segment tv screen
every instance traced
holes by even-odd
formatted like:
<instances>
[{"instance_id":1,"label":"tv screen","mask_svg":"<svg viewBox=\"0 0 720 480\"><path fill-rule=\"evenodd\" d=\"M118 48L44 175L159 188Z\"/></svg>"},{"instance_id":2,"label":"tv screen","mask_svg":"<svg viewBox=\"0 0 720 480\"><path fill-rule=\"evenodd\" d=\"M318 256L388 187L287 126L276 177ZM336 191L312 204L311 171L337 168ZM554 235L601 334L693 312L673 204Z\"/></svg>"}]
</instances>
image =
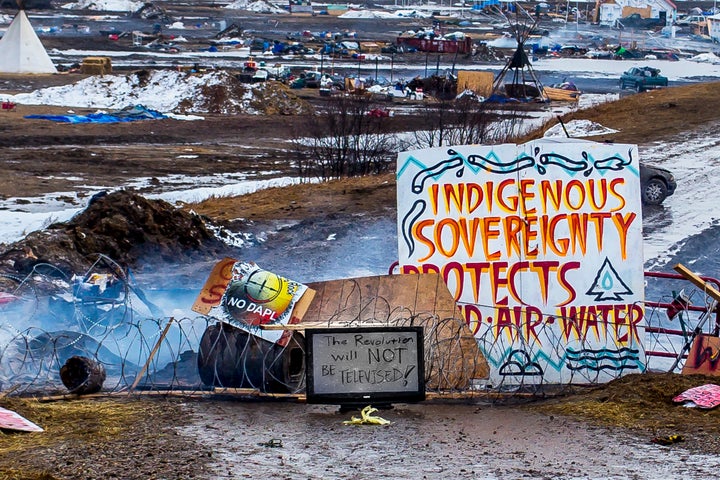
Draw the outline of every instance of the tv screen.
<instances>
[{"instance_id":1,"label":"tv screen","mask_svg":"<svg viewBox=\"0 0 720 480\"><path fill-rule=\"evenodd\" d=\"M306 367L307 403L342 404L405 403L425 400L423 336L423 327L413 327L322 328L305 330L306 344Z\"/></svg>"}]
</instances>

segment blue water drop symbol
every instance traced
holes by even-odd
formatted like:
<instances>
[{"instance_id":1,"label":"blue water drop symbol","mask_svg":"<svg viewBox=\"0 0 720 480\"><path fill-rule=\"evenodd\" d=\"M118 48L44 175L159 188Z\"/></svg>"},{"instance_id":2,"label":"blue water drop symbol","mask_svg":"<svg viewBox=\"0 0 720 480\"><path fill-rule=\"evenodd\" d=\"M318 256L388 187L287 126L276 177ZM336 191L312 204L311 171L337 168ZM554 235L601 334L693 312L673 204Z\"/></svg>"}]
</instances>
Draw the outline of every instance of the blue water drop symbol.
<instances>
[{"instance_id":1,"label":"blue water drop symbol","mask_svg":"<svg viewBox=\"0 0 720 480\"><path fill-rule=\"evenodd\" d=\"M608 291L612 289L614 284L614 281L612 276L609 272L605 272L605 273L602 278L601 285L604 290Z\"/></svg>"}]
</instances>

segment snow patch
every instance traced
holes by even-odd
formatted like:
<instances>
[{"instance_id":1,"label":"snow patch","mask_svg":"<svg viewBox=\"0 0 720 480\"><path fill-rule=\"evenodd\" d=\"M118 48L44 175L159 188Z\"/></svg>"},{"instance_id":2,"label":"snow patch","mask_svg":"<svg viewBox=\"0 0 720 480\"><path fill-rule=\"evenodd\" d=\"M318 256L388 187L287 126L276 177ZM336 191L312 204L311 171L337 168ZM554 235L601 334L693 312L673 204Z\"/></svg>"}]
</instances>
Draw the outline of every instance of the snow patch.
<instances>
[{"instance_id":1,"label":"snow patch","mask_svg":"<svg viewBox=\"0 0 720 480\"><path fill-rule=\"evenodd\" d=\"M288 11L264 0L259 0L251 2L247 0L239 0L232 2L223 8L245 10L258 13L285 14L289 14Z\"/></svg>"},{"instance_id":2,"label":"snow patch","mask_svg":"<svg viewBox=\"0 0 720 480\"><path fill-rule=\"evenodd\" d=\"M575 138L616 133L617 130L605 127L598 123L587 120L573 120L563 125L561 124L557 124L547 130L544 135L545 138L552 138L559 137L563 138L570 137Z\"/></svg>"},{"instance_id":3,"label":"snow patch","mask_svg":"<svg viewBox=\"0 0 720 480\"><path fill-rule=\"evenodd\" d=\"M689 60L700 63L709 63L715 65L720 64L720 57L711 52L709 53L705 53L699 54L690 58Z\"/></svg>"},{"instance_id":4,"label":"snow patch","mask_svg":"<svg viewBox=\"0 0 720 480\"><path fill-rule=\"evenodd\" d=\"M363 19L386 18L394 18L397 16L388 12L368 10L348 10L348 11L338 16L338 18L351 19Z\"/></svg>"},{"instance_id":5,"label":"snow patch","mask_svg":"<svg viewBox=\"0 0 720 480\"><path fill-rule=\"evenodd\" d=\"M256 84L242 84L229 73L224 71L196 74L168 70L136 72L125 76L111 75L89 77L73 84L42 89L29 93L9 96L9 100L19 104L36 105L74 106L84 108L121 109L131 105L143 105L150 109L162 112L189 113L234 113L261 114L259 103L267 105L274 99L280 99L283 94L283 89L274 89L268 83ZM220 95L222 102L215 98L216 89L225 89L227 95ZM258 96L263 102L257 102Z\"/></svg>"},{"instance_id":6,"label":"snow patch","mask_svg":"<svg viewBox=\"0 0 720 480\"><path fill-rule=\"evenodd\" d=\"M60 8L71 10L91 10L102 11L125 12L135 12L143 6L143 2L124 0L81 0L77 2L64 4Z\"/></svg>"}]
</instances>

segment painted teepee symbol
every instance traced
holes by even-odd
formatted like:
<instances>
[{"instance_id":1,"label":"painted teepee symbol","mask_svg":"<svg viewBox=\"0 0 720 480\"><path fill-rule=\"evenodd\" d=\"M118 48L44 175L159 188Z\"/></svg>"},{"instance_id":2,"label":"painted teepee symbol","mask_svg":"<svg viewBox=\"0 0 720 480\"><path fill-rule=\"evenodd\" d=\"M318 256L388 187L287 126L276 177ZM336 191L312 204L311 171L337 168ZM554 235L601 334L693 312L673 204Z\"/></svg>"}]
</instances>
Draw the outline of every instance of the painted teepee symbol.
<instances>
[{"instance_id":1,"label":"painted teepee symbol","mask_svg":"<svg viewBox=\"0 0 720 480\"><path fill-rule=\"evenodd\" d=\"M607 257L598 271L591 287L586 293L588 295L594 295L597 302L606 301L623 301L623 295L629 295L633 293L630 289L624 282Z\"/></svg>"}]
</instances>

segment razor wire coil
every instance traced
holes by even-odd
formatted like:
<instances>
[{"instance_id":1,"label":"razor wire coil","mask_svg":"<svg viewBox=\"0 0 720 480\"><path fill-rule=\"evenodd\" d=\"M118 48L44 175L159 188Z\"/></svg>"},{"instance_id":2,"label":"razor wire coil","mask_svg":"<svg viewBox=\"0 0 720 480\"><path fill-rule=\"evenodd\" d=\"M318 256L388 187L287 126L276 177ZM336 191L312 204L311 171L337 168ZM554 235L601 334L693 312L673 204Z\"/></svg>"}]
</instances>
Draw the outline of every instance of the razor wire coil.
<instances>
[{"instance_id":1,"label":"razor wire coil","mask_svg":"<svg viewBox=\"0 0 720 480\"><path fill-rule=\"evenodd\" d=\"M18 299L0 304L0 391L17 395L44 395L66 392L57 372L71 356L83 356L100 363L108 373L102 390L106 392L129 391L134 384L137 391L177 391L190 392L253 390L271 395L277 393L302 394L306 388L304 376L306 351L301 334L294 334L286 346L271 345L253 330L240 334L217 318L205 316L174 318L166 336L161 335L170 318L140 315L130 288L125 283L120 290L124 295L110 303L108 308L118 315L109 326L102 323L105 318L89 318L90 324L80 322L87 311L75 311L81 300L70 294L73 283L46 264L26 277L3 275L4 289ZM457 315L442 316L432 312L414 312L408 306L396 305L381 295L363 297L358 286L339 299L337 310L327 318L327 326L342 324L348 327L362 327L371 318L373 326L423 326L425 342L424 354L426 390L464 394L500 393L543 395L551 385L542 372L551 367L552 361L530 357L529 366L539 370L501 370L502 365L490 365L497 373L495 382L473 376L487 359L506 359L505 365L512 367L512 353L522 358L536 347L523 331L525 324L508 324L496 331L489 329L476 335L468 335ZM547 341L546 354L547 358L566 358L567 343L559 330L547 324L536 326L536 335ZM645 334L645 350L662 350L669 356L680 354L684 343L661 332ZM591 384L626 373L621 371L609 374L601 370L577 369L563 379L568 383ZM665 328L672 320L658 307L645 307L645 328ZM688 333L697 327L699 314L686 309L680 314ZM53 310L52 298L70 298L69 317ZM701 290L695 290L688 297L710 309L715 306ZM646 370L663 370L663 359L647 357ZM578 318L560 318L567 329L581 331ZM592 348L592 338L579 337L576 342L580 350ZM201 362L209 353L218 357L207 364L205 379L200 373ZM203 350L203 342L211 328L217 332ZM601 323L603 318L590 316L582 321ZM478 346L483 355L473 355L471 346ZM360 298L359 302L350 302L352 295ZM118 281L127 282L129 277L122 275ZM147 363L147 369L140 379L139 374ZM149 359L157 344L156 356ZM610 345L620 350L622 344Z\"/></svg>"}]
</instances>

